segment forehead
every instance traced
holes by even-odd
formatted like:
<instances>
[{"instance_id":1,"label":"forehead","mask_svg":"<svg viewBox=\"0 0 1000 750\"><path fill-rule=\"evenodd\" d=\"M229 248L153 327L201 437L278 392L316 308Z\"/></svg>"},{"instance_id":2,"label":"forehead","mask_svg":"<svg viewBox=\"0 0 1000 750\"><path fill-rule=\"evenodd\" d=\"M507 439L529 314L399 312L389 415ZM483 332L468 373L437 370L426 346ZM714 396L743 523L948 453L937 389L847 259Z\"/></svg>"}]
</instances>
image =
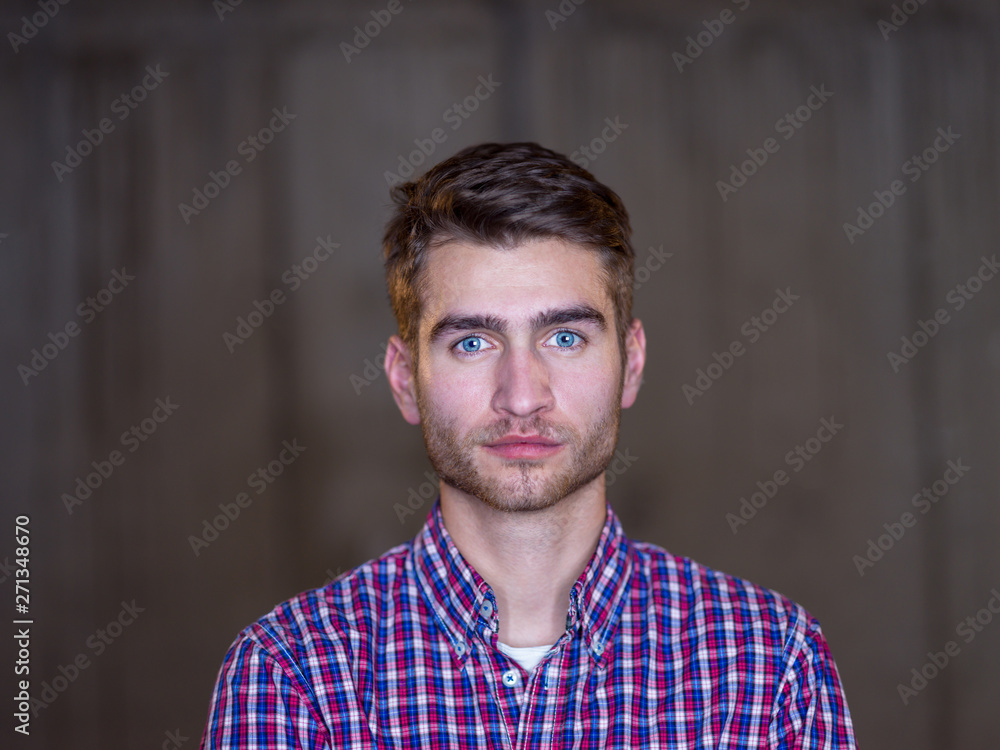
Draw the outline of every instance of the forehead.
<instances>
[{"instance_id":1,"label":"forehead","mask_svg":"<svg viewBox=\"0 0 1000 750\"><path fill-rule=\"evenodd\" d=\"M487 313L500 316L514 323L523 322L542 310L574 304L588 304L600 310L610 310L611 305L601 256L597 251L555 239L541 239L502 249L490 246L450 242L430 250L423 269L421 330L425 330L443 315L455 313Z\"/></svg>"}]
</instances>

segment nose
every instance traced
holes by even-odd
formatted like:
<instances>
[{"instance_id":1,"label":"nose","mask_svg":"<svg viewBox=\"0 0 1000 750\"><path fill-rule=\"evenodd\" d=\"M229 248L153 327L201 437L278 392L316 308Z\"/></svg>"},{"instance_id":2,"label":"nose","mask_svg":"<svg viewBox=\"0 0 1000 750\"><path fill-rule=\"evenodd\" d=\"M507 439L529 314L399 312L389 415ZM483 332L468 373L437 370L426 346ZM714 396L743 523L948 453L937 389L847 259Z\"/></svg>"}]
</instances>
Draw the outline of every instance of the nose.
<instances>
[{"instance_id":1,"label":"nose","mask_svg":"<svg viewBox=\"0 0 1000 750\"><path fill-rule=\"evenodd\" d=\"M554 405L554 398L550 386L549 372L540 354L529 348L510 347L504 352L496 372L497 381L492 404L494 411L503 412L513 416L525 417L551 410Z\"/></svg>"}]
</instances>

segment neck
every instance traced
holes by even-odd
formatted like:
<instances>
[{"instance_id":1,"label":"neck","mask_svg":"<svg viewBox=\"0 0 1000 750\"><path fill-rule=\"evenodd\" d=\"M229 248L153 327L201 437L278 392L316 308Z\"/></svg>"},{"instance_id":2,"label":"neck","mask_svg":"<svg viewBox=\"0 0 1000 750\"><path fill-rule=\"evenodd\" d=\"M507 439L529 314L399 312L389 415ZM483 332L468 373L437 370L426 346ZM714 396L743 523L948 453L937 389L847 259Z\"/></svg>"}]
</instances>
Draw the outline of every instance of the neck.
<instances>
[{"instance_id":1,"label":"neck","mask_svg":"<svg viewBox=\"0 0 1000 750\"><path fill-rule=\"evenodd\" d=\"M606 519L604 481L601 477L545 510L509 513L495 510L478 499L441 482L441 509L446 528L462 555L492 588L497 601L500 642L517 647L553 644L564 632L570 591L595 550Z\"/></svg>"}]
</instances>

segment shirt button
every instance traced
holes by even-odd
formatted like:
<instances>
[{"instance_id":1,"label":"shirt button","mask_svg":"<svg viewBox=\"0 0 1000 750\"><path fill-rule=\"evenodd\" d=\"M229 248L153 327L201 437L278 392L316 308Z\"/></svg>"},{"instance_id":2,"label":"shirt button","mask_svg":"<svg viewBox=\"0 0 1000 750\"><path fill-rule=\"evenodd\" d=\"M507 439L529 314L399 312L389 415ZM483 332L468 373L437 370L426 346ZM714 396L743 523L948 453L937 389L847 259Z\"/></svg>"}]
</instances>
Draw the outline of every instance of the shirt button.
<instances>
[{"instance_id":1,"label":"shirt button","mask_svg":"<svg viewBox=\"0 0 1000 750\"><path fill-rule=\"evenodd\" d=\"M493 606L491 602L487 600L488 601L484 601L479 610L481 616L488 619L492 615L493 611Z\"/></svg>"},{"instance_id":2,"label":"shirt button","mask_svg":"<svg viewBox=\"0 0 1000 750\"><path fill-rule=\"evenodd\" d=\"M514 687L518 685L520 681L520 677L516 670L507 670L502 676L503 684L508 687Z\"/></svg>"}]
</instances>

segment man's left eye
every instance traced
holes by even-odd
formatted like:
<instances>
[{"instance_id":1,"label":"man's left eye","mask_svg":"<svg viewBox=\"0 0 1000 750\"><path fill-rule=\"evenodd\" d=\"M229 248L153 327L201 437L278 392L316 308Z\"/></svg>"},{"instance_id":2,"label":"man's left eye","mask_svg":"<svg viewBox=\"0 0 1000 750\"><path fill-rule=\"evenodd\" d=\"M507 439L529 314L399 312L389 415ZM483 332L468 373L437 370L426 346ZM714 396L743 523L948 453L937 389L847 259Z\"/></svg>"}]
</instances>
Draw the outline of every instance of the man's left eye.
<instances>
[{"instance_id":1,"label":"man's left eye","mask_svg":"<svg viewBox=\"0 0 1000 750\"><path fill-rule=\"evenodd\" d=\"M572 348L581 342L582 342L582 337L575 333L568 331L557 331L550 339L550 341L554 342L555 346L561 348Z\"/></svg>"}]
</instances>

